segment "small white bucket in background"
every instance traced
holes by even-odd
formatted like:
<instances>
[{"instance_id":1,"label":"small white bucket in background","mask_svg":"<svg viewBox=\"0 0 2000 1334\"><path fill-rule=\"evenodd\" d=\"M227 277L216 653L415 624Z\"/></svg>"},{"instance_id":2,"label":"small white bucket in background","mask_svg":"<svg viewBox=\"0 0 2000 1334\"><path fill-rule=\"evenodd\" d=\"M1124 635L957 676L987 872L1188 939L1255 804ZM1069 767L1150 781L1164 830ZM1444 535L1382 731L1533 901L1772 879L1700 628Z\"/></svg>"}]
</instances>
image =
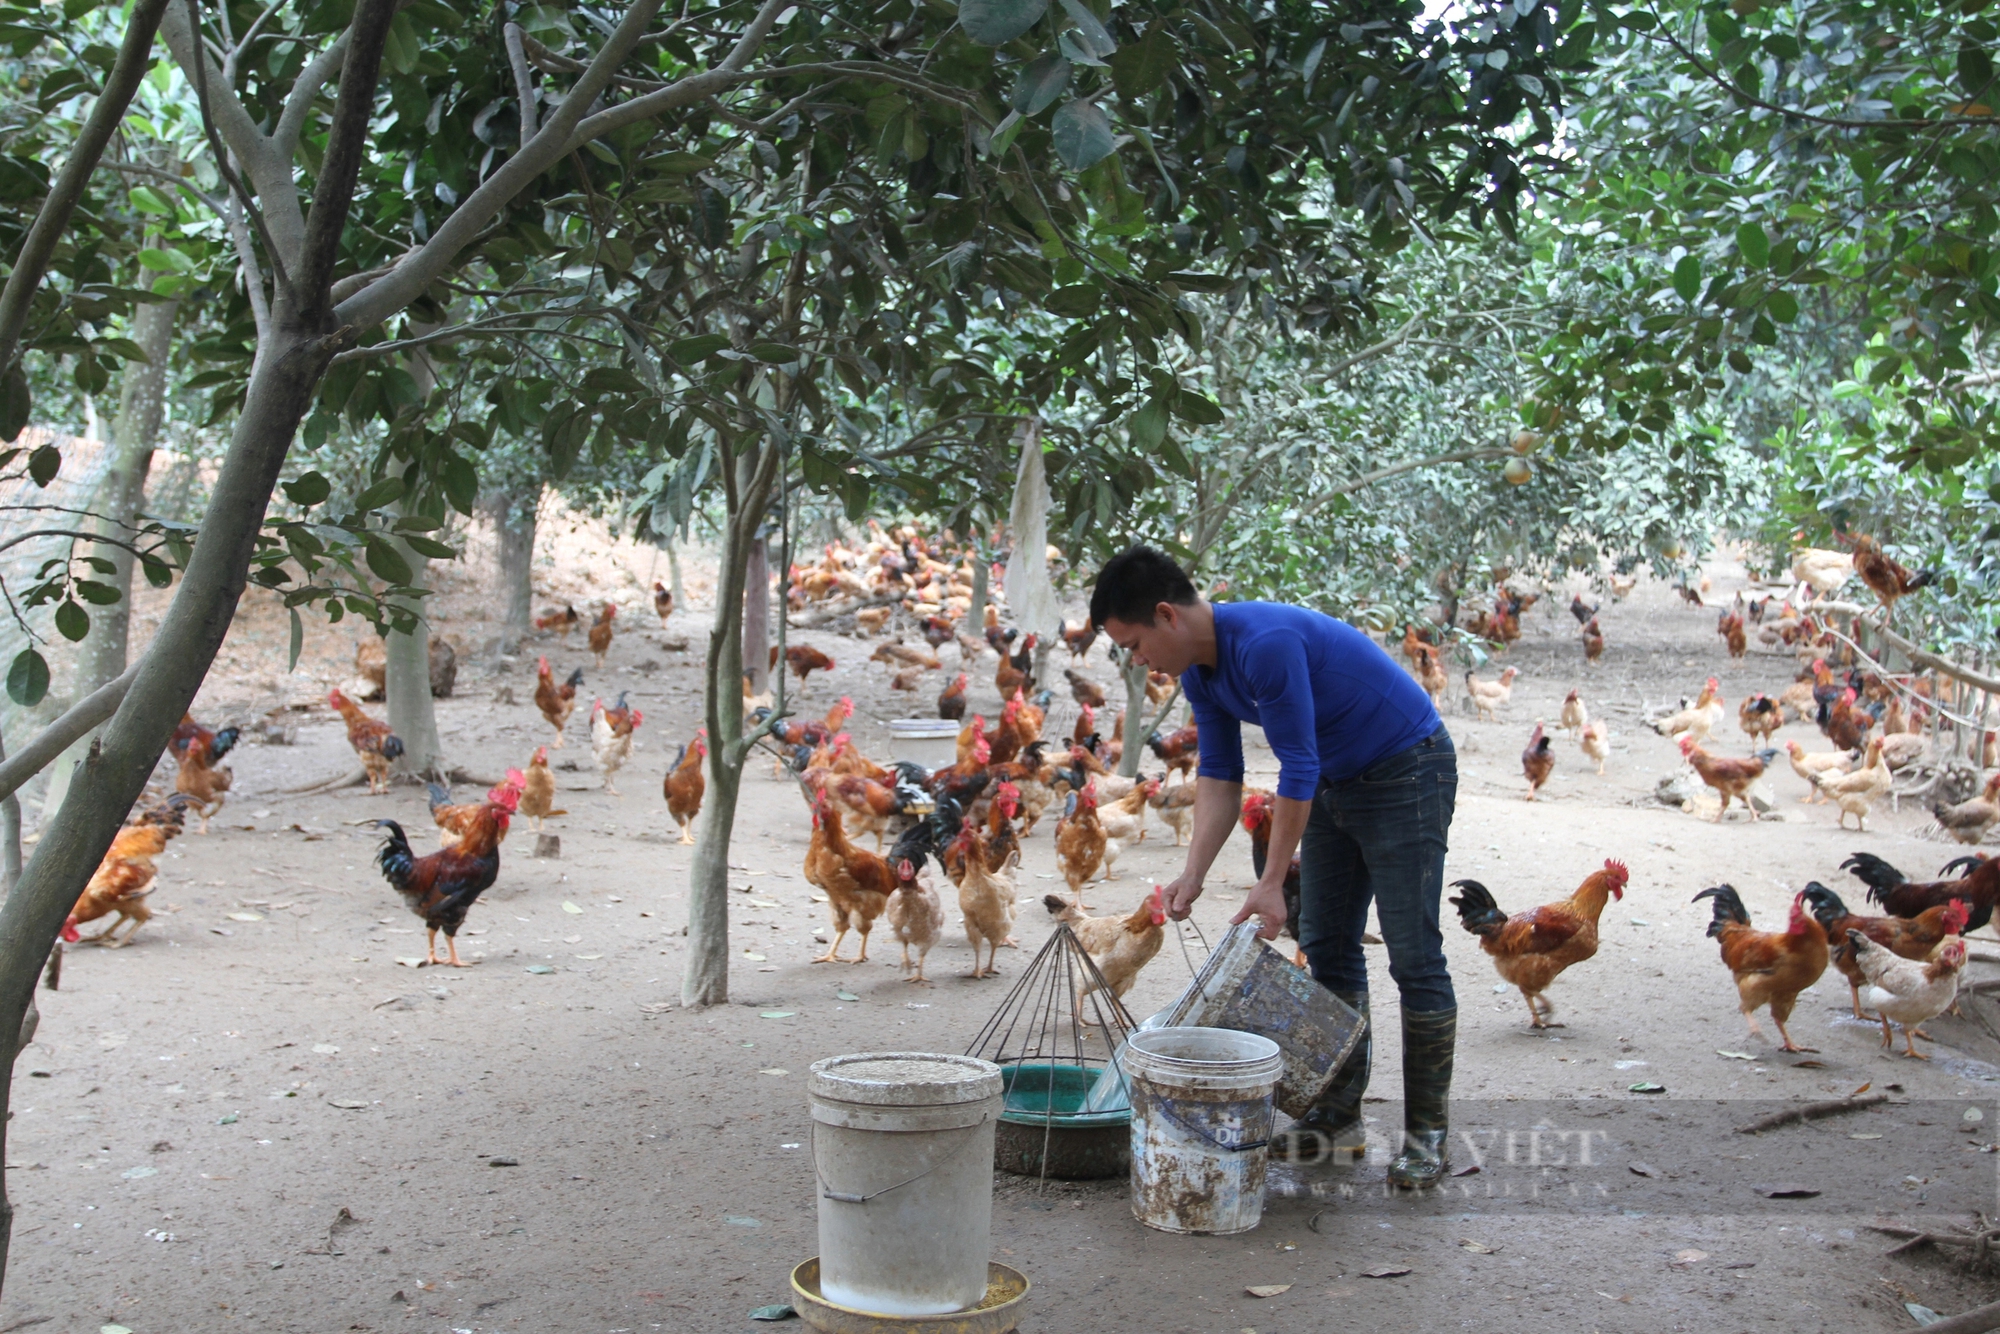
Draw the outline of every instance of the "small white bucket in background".
<instances>
[{"instance_id":1,"label":"small white bucket in background","mask_svg":"<svg viewBox=\"0 0 2000 1334\"><path fill-rule=\"evenodd\" d=\"M879 1315L920 1316L960 1312L982 1301L988 1286L995 1130L1003 1101L1003 1072L991 1062L965 1056L918 1053L868 1053L823 1059L810 1066L809 1084L818 1206L820 1290L829 1301Z\"/></svg>"},{"instance_id":2,"label":"small white bucket in background","mask_svg":"<svg viewBox=\"0 0 2000 1334\"><path fill-rule=\"evenodd\" d=\"M957 739L963 724L952 720L936 718L901 718L890 720L890 758L895 761L909 761L930 770L955 763Z\"/></svg>"},{"instance_id":3,"label":"small white bucket in background","mask_svg":"<svg viewBox=\"0 0 2000 1334\"><path fill-rule=\"evenodd\" d=\"M1266 1037L1228 1029L1177 1027L1135 1032L1123 1048L1123 1064L1131 1086L1131 1174L1133 1214L1141 1223L1162 1231L1224 1235L1249 1231L1259 1225L1264 1201L1268 1143L1273 1125L1273 1093L1285 1063L1278 1045Z\"/></svg>"}]
</instances>

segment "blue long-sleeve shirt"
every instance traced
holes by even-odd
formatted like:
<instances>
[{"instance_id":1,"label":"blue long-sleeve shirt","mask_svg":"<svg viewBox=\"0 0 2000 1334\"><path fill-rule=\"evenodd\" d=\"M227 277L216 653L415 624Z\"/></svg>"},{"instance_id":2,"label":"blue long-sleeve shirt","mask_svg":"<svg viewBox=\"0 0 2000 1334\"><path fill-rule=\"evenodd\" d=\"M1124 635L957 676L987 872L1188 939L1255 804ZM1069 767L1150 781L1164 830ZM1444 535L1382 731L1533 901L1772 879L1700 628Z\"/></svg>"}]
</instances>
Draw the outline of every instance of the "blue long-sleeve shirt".
<instances>
[{"instance_id":1,"label":"blue long-sleeve shirt","mask_svg":"<svg viewBox=\"0 0 2000 1334\"><path fill-rule=\"evenodd\" d=\"M1277 795L1296 800L1312 800L1322 779L1340 782L1431 735L1442 723L1427 694L1378 644L1350 625L1306 608L1250 601L1214 605L1217 665L1189 667L1180 680L1199 731L1199 775L1240 783L1244 775L1241 723L1260 725L1281 766Z\"/></svg>"}]
</instances>

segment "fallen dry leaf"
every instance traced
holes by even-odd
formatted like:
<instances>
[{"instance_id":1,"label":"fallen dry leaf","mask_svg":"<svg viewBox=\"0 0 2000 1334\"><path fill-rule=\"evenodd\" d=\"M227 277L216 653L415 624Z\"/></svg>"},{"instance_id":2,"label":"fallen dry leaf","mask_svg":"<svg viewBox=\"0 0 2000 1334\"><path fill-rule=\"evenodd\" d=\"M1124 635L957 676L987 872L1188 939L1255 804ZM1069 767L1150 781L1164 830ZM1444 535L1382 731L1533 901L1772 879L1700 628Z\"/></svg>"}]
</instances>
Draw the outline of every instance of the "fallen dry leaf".
<instances>
[{"instance_id":1,"label":"fallen dry leaf","mask_svg":"<svg viewBox=\"0 0 2000 1334\"><path fill-rule=\"evenodd\" d=\"M1677 1252L1670 1263L1675 1267L1685 1267L1699 1262L1709 1258L1709 1254L1705 1251L1689 1248Z\"/></svg>"},{"instance_id":2,"label":"fallen dry leaf","mask_svg":"<svg viewBox=\"0 0 2000 1334\"><path fill-rule=\"evenodd\" d=\"M1471 1253L1486 1255L1495 1254L1499 1248L1487 1245L1472 1239L1462 1238L1456 1243L1459 1247Z\"/></svg>"},{"instance_id":3,"label":"fallen dry leaf","mask_svg":"<svg viewBox=\"0 0 2000 1334\"><path fill-rule=\"evenodd\" d=\"M1452 1177L1464 1177L1479 1174L1482 1169L1478 1164L1470 1164L1451 1172Z\"/></svg>"},{"instance_id":4,"label":"fallen dry leaf","mask_svg":"<svg viewBox=\"0 0 2000 1334\"><path fill-rule=\"evenodd\" d=\"M1646 1163L1636 1161L1628 1164L1628 1170L1637 1175L1648 1178L1657 1178L1661 1175L1659 1171Z\"/></svg>"},{"instance_id":5,"label":"fallen dry leaf","mask_svg":"<svg viewBox=\"0 0 2000 1334\"><path fill-rule=\"evenodd\" d=\"M1779 1199L1804 1199L1817 1197L1822 1193L1819 1189L1795 1183L1772 1183L1768 1184L1753 1184L1753 1188L1768 1198Z\"/></svg>"},{"instance_id":6,"label":"fallen dry leaf","mask_svg":"<svg viewBox=\"0 0 2000 1334\"><path fill-rule=\"evenodd\" d=\"M1384 1265L1364 1271L1362 1276L1373 1278L1392 1278L1406 1275L1412 1272L1410 1266Z\"/></svg>"},{"instance_id":7,"label":"fallen dry leaf","mask_svg":"<svg viewBox=\"0 0 2000 1334\"><path fill-rule=\"evenodd\" d=\"M1864 1083L1851 1092L1848 1096L1851 1098L1858 1097L1872 1089L1872 1081Z\"/></svg>"},{"instance_id":8,"label":"fallen dry leaf","mask_svg":"<svg viewBox=\"0 0 2000 1334\"><path fill-rule=\"evenodd\" d=\"M1253 1297L1262 1298L1274 1297L1290 1290L1293 1284L1278 1284L1276 1285L1253 1285L1246 1287L1246 1292Z\"/></svg>"}]
</instances>

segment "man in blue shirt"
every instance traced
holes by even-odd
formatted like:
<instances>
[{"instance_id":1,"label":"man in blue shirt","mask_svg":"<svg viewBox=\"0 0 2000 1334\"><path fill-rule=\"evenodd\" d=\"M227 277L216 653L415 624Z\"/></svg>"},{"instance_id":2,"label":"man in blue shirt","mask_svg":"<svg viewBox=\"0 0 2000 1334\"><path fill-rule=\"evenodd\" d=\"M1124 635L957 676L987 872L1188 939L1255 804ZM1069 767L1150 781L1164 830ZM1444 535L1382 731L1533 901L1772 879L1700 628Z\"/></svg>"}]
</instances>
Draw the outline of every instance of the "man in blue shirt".
<instances>
[{"instance_id":1,"label":"man in blue shirt","mask_svg":"<svg viewBox=\"0 0 2000 1334\"><path fill-rule=\"evenodd\" d=\"M1453 744L1426 693L1375 642L1349 625L1308 609L1268 603L1210 603L1200 598L1187 574L1162 552L1139 545L1110 560L1098 575L1091 603L1091 619L1115 642L1152 669L1178 675L1198 727L1200 760L1189 850L1184 873L1165 889L1168 914L1185 919L1239 814L1244 773L1240 725L1258 724L1280 764L1266 867L1233 922L1259 917L1264 938L1274 937L1287 919L1284 886L1296 848L1301 866L1298 940L1316 979L1366 1017L1369 1007L1362 938L1372 898L1401 1000L1405 1104L1404 1148L1389 1167L1389 1181L1409 1189L1432 1185L1443 1175L1457 1008L1438 928L1444 864L1457 783ZM1366 1146L1360 1111L1369 1073L1373 1035L1365 1038L1304 1119L1272 1141L1274 1151L1296 1160L1360 1153Z\"/></svg>"}]
</instances>

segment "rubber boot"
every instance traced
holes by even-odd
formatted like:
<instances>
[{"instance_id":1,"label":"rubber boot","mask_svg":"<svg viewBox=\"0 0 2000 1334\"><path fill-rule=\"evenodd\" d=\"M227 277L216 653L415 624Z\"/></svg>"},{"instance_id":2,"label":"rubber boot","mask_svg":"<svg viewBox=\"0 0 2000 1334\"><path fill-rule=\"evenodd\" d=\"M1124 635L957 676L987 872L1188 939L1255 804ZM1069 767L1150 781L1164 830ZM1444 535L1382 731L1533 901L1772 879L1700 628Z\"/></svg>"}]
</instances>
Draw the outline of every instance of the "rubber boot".
<instances>
[{"instance_id":1,"label":"rubber boot","mask_svg":"<svg viewBox=\"0 0 2000 1334\"><path fill-rule=\"evenodd\" d=\"M1406 1189L1420 1189L1436 1185L1447 1167L1448 1112L1455 1050L1457 1010L1453 1008L1434 1012L1402 1011L1405 1118L1404 1150L1390 1164L1387 1175L1391 1185Z\"/></svg>"},{"instance_id":2,"label":"rubber boot","mask_svg":"<svg viewBox=\"0 0 2000 1334\"><path fill-rule=\"evenodd\" d=\"M1359 1013L1363 1021L1362 1037L1313 1105L1294 1125L1272 1137L1269 1152L1274 1159L1301 1164L1315 1164L1356 1159L1365 1153L1366 1135L1361 1113L1362 1100L1369 1082L1372 1058L1372 1026L1369 1022L1369 994L1336 992L1332 994Z\"/></svg>"}]
</instances>

